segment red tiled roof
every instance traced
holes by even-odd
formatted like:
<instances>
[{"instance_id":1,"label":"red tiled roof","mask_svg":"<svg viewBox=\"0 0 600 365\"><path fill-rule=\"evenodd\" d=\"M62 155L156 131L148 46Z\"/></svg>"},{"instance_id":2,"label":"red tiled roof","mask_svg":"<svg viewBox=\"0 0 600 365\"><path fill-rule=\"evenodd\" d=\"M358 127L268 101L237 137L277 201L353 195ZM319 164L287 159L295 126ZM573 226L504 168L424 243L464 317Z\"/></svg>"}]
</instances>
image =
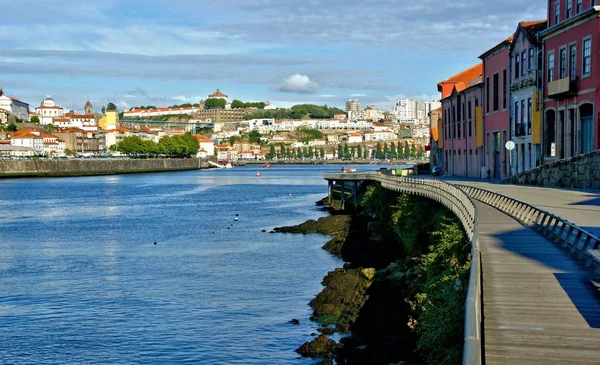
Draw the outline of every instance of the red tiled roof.
<instances>
[{"instance_id":1,"label":"red tiled roof","mask_svg":"<svg viewBox=\"0 0 600 365\"><path fill-rule=\"evenodd\" d=\"M41 105L41 106L36 107L36 109L65 109L59 106L45 106Z\"/></svg>"},{"instance_id":2,"label":"red tiled roof","mask_svg":"<svg viewBox=\"0 0 600 365\"><path fill-rule=\"evenodd\" d=\"M211 97L226 97L228 96L224 94L217 88L215 92L214 93L209 96Z\"/></svg>"},{"instance_id":3,"label":"red tiled roof","mask_svg":"<svg viewBox=\"0 0 600 365\"><path fill-rule=\"evenodd\" d=\"M483 71L483 66L481 62L445 80L438 83L438 89L442 94L441 99L444 99L451 95L454 92L455 88L457 92L461 92L474 84L478 81L482 79Z\"/></svg>"},{"instance_id":4,"label":"red tiled roof","mask_svg":"<svg viewBox=\"0 0 600 365\"><path fill-rule=\"evenodd\" d=\"M502 41L479 56L480 60L485 58L496 50L500 48L505 45L509 45L512 43L514 36L514 34L512 35Z\"/></svg>"}]
</instances>

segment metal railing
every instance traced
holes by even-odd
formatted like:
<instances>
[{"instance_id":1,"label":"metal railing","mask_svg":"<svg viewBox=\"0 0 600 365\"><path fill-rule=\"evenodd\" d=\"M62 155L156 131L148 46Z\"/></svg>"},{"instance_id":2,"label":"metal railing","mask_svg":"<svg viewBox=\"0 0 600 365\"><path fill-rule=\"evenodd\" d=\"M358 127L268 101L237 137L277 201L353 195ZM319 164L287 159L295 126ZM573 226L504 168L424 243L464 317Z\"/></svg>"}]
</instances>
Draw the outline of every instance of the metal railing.
<instances>
[{"instance_id":1,"label":"metal railing","mask_svg":"<svg viewBox=\"0 0 600 365\"><path fill-rule=\"evenodd\" d=\"M371 173L333 174L323 174L326 180L353 181L360 180L377 181L385 188L390 190L424 197L438 202L454 213L461 222L471 243L471 263L469 281L465 307L463 365L478 365L482 363L482 273L481 259L478 238L477 209L471 197L460 188L441 180L428 178L395 176L380 172Z\"/></svg>"},{"instance_id":2,"label":"metal railing","mask_svg":"<svg viewBox=\"0 0 600 365\"><path fill-rule=\"evenodd\" d=\"M560 244L562 248L567 249L570 254L574 254L578 260L584 262L585 266L590 267L593 263L595 267L595 273L600 273L600 253L598 249L600 245L600 239L591 233L566 220L544 210L540 209L521 201L506 196L501 194L482 189L464 185L454 185L460 188L473 198L494 207L525 225L543 234L556 244Z\"/></svg>"}]
</instances>

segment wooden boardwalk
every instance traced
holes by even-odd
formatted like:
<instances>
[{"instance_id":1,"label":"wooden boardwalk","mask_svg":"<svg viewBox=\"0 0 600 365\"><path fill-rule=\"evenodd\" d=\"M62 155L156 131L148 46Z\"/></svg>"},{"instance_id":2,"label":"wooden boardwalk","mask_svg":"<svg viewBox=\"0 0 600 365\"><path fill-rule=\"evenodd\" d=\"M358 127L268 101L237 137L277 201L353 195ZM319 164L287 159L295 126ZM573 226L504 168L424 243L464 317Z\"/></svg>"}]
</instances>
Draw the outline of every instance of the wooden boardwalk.
<instances>
[{"instance_id":1,"label":"wooden boardwalk","mask_svg":"<svg viewBox=\"0 0 600 365\"><path fill-rule=\"evenodd\" d=\"M481 202L476 202L479 222L479 238L483 269L484 355L486 364L600 364L600 292L591 284L592 273L554 244L530 228L525 227L509 216Z\"/></svg>"}]
</instances>

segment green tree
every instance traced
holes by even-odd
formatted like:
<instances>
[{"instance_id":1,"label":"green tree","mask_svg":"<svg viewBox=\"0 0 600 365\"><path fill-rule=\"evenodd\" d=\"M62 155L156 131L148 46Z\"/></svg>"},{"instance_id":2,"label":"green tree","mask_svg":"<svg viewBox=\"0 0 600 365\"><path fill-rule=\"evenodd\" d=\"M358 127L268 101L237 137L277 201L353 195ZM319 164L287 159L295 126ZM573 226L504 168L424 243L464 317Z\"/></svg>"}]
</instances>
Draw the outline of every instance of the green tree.
<instances>
[{"instance_id":1,"label":"green tree","mask_svg":"<svg viewBox=\"0 0 600 365\"><path fill-rule=\"evenodd\" d=\"M33 115L30 119L31 124L32 123L39 124L40 122L39 117L37 115Z\"/></svg>"},{"instance_id":2,"label":"green tree","mask_svg":"<svg viewBox=\"0 0 600 365\"><path fill-rule=\"evenodd\" d=\"M341 145L342 144L338 144L337 155L337 159L341 159L343 156L343 149Z\"/></svg>"},{"instance_id":3,"label":"green tree","mask_svg":"<svg viewBox=\"0 0 600 365\"><path fill-rule=\"evenodd\" d=\"M12 123L11 123L7 125L6 130L6 131L10 132L18 130L17 129L17 128L16 124Z\"/></svg>"},{"instance_id":4,"label":"green tree","mask_svg":"<svg viewBox=\"0 0 600 365\"><path fill-rule=\"evenodd\" d=\"M268 159L272 159L276 156L275 147L273 144L270 144L270 150L268 155L267 156Z\"/></svg>"},{"instance_id":5,"label":"green tree","mask_svg":"<svg viewBox=\"0 0 600 365\"><path fill-rule=\"evenodd\" d=\"M348 145L346 144L344 144L343 155L343 156L345 159L349 159L350 158L350 154Z\"/></svg>"},{"instance_id":6,"label":"green tree","mask_svg":"<svg viewBox=\"0 0 600 365\"><path fill-rule=\"evenodd\" d=\"M312 146L309 146L308 153L308 157L312 159L313 157L314 159L314 152Z\"/></svg>"},{"instance_id":7,"label":"green tree","mask_svg":"<svg viewBox=\"0 0 600 365\"><path fill-rule=\"evenodd\" d=\"M223 99L217 98L210 98L205 101L205 108L210 109L222 109L225 107L226 103L227 102Z\"/></svg>"},{"instance_id":8,"label":"green tree","mask_svg":"<svg viewBox=\"0 0 600 365\"><path fill-rule=\"evenodd\" d=\"M350 153L351 159L355 159L356 155L356 151L355 146L352 146L350 149Z\"/></svg>"},{"instance_id":9,"label":"green tree","mask_svg":"<svg viewBox=\"0 0 600 365\"><path fill-rule=\"evenodd\" d=\"M395 157L393 158L397 158L397 156L396 147L394 142L391 142L390 147L390 153Z\"/></svg>"},{"instance_id":10,"label":"green tree","mask_svg":"<svg viewBox=\"0 0 600 365\"><path fill-rule=\"evenodd\" d=\"M370 157L370 150L367 148L365 148L363 152L363 158L365 159L369 159Z\"/></svg>"},{"instance_id":11,"label":"green tree","mask_svg":"<svg viewBox=\"0 0 600 365\"><path fill-rule=\"evenodd\" d=\"M389 157L388 154L389 156L389 151L388 146L386 141L384 144L383 150L383 154L384 158L388 158Z\"/></svg>"},{"instance_id":12,"label":"green tree","mask_svg":"<svg viewBox=\"0 0 600 365\"><path fill-rule=\"evenodd\" d=\"M259 130L253 130L249 132L248 139L249 143L260 143L262 135L257 131Z\"/></svg>"},{"instance_id":13,"label":"green tree","mask_svg":"<svg viewBox=\"0 0 600 365\"><path fill-rule=\"evenodd\" d=\"M410 157L415 158L416 156L416 147L414 141L411 145L410 153Z\"/></svg>"},{"instance_id":14,"label":"green tree","mask_svg":"<svg viewBox=\"0 0 600 365\"><path fill-rule=\"evenodd\" d=\"M382 157L382 151L380 142L377 142L376 149L376 157L377 159L381 159Z\"/></svg>"},{"instance_id":15,"label":"green tree","mask_svg":"<svg viewBox=\"0 0 600 365\"><path fill-rule=\"evenodd\" d=\"M235 99L231 102L231 108L234 109L243 108L245 107L245 103L242 102L242 101Z\"/></svg>"},{"instance_id":16,"label":"green tree","mask_svg":"<svg viewBox=\"0 0 600 365\"><path fill-rule=\"evenodd\" d=\"M117 108L115 104L111 102L107 104L106 110L109 111L117 110Z\"/></svg>"},{"instance_id":17,"label":"green tree","mask_svg":"<svg viewBox=\"0 0 600 365\"><path fill-rule=\"evenodd\" d=\"M323 159L325 158L325 152L323 147L321 147L320 150L320 158Z\"/></svg>"},{"instance_id":18,"label":"green tree","mask_svg":"<svg viewBox=\"0 0 600 365\"><path fill-rule=\"evenodd\" d=\"M279 153L282 158L285 157L285 145L283 142L279 144L279 148L280 152Z\"/></svg>"},{"instance_id":19,"label":"green tree","mask_svg":"<svg viewBox=\"0 0 600 365\"><path fill-rule=\"evenodd\" d=\"M232 136L229 137L229 144L232 146L234 146L235 143L238 138L238 137L232 135Z\"/></svg>"},{"instance_id":20,"label":"green tree","mask_svg":"<svg viewBox=\"0 0 600 365\"><path fill-rule=\"evenodd\" d=\"M359 145L357 147L357 158L360 159L364 156L363 155L362 147L363 146Z\"/></svg>"},{"instance_id":21,"label":"green tree","mask_svg":"<svg viewBox=\"0 0 600 365\"><path fill-rule=\"evenodd\" d=\"M405 141L404 144L404 153L403 155L404 159L408 159L410 156L410 147L408 141Z\"/></svg>"}]
</instances>

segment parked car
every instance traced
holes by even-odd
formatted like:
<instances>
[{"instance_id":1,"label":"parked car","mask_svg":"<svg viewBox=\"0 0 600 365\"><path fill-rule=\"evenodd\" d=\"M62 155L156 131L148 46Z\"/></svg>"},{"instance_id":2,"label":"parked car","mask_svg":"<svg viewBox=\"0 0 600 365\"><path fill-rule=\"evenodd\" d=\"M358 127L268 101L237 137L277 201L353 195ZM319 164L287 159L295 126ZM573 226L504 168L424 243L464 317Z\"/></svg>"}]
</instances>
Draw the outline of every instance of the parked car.
<instances>
[{"instance_id":1,"label":"parked car","mask_svg":"<svg viewBox=\"0 0 600 365\"><path fill-rule=\"evenodd\" d=\"M443 174L443 170L441 166L435 166L432 170L432 175L435 176L442 176Z\"/></svg>"}]
</instances>

